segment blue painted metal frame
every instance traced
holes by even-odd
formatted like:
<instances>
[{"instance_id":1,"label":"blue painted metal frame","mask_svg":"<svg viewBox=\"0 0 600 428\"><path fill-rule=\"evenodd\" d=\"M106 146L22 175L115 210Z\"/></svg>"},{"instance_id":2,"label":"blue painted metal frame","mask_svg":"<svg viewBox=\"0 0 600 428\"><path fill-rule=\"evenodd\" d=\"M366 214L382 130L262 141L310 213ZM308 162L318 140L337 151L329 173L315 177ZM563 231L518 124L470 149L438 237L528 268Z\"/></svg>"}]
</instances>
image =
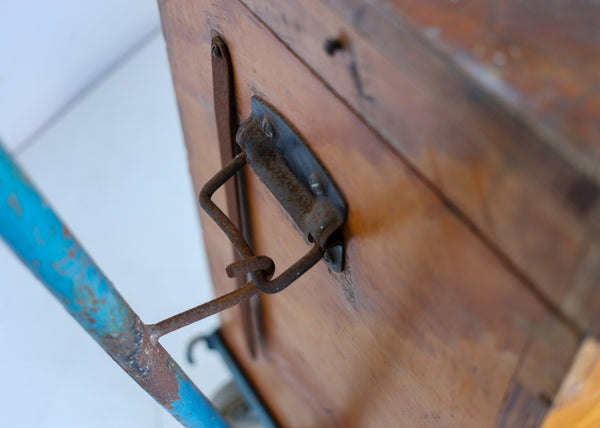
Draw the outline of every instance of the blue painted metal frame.
<instances>
[{"instance_id":1,"label":"blue painted metal frame","mask_svg":"<svg viewBox=\"0 0 600 428\"><path fill-rule=\"evenodd\" d=\"M44 200L0 144L0 234L22 261L52 293L66 309L99 344L130 376L170 413L186 427L207 427L222 428L230 426L187 376L161 345L152 343L148 329Z\"/></svg>"}]
</instances>

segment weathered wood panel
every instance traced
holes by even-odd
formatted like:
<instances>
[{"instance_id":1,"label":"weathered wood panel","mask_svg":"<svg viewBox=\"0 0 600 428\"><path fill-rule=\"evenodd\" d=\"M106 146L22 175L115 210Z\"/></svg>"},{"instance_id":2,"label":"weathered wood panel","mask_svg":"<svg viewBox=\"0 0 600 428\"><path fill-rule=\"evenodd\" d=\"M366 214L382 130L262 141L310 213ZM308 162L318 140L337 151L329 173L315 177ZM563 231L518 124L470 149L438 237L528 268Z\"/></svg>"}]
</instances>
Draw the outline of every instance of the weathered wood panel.
<instances>
[{"instance_id":1,"label":"weathered wood panel","mask_svg":"<svg viewBox=\"0 0 600 428\"><path fill-rule=\"evenodd\" d=\"M600 133L598 126L600 108L598 84L600 73L600 5L587 2L531 2L466 0L454 2L424 1L363 2L352 0L290 0L283 4L274 0L242 0L292 50L417 169L435 189L442 192L486 242L519 271L529 283L583 329L599 332L600 296L596 289L600 279L599 183ZM329 58L323 47L326 39L340 36L346 47Z\"/></svg>"},{"instance_id":2,"label":"weathered wood panel","mask_svg":"<svg viewBox=\"0 0 600 428\"><path fill-rule=\"evenodd\" d=\"M168 0L159 2L196 190L218 170L220 163L214 125L210 63L210 31L219 31L228 42L233 60L241 120L250 114L250 95L258 93L280 110L298 128L329 169L349 200L349 218L344 233L348 241L347 272L336 276L321 263L284 292L264 299L267 353L255 362L247 354L237 309L222 315L226 338L284 426L386 427L399 425L488 426L539 421L554 394L577 345L577 335L556 318L423 181L408 165L392 150L237 1ZM274 256L279 271L305 252L306 247L266 189L249 174L249 198L257 252ZM205 215L201 215L216 292L221 294L235 287L223 272L232 257L228 241ZM224 207L223 194L215 199Z\"/></svg>"},{"instance_id":3,"label":"weathered wood panel","mask_svg":"<svg viewBox=\"0 0 600 428\"><path fill-rule=\"evenodd\" d=\"M600 176L597 166L600 161L600 127L597 120L600 115L600 32L600 4L589 0L559 1L534 0L525 2L516 0L441 2L433 0L414 2L403 0L390 0L390 4L398 15L402 16L425 34L429 34L434 45L445 52L476 79L478 72L470 67L485 68L506 86L506 90L496 94L501 100L539 126L554 134L557 141L550 141L563 156L591 175ZM483 76L482 84L490 90L494 89Z\"/></svg>"}]
</instances>

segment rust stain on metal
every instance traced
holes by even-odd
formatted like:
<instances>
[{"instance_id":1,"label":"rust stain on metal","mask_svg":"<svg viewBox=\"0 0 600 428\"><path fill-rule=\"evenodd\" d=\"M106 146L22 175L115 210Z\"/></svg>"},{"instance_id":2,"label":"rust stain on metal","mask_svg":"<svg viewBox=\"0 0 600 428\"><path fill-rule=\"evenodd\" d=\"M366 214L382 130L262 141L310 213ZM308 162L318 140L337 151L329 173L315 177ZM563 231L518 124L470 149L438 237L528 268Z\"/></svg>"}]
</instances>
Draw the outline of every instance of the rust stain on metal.
<instances>
[{"instance_id":1,"label":"rust stain on metal","mask_svg":"<svg viewBox=\"0 0 600 428\"><path fill-rule=\"evenodd\" d=\"M66 239L72 239L73 237L71 233L67 227L63 225L62 228L63 237Z\"/></svg>"},{"instance_id":2,"label":"rust stain on metal","mask_svg":"<svg viewBox=\"0 0 600 428\"><path fill-rule=\"evenodd\" d=\"M7 202L9 206L13 211L17 217L21 218L23 214L21 205L18 199L15 194L10 194L7 199Z\"/></svg>"},{"instance_id":3,"label":"rust stain on metal","mask_svg":"<svg viewBox=\"0 0 600 428\"><path fill-rule=\"evenodd\" d=\"M267 279L271 279L274 273L275 267L273 260L271 258L264 256L254 256L231 264L226 267L226 273L231 278L236 277L245 276L255 271L264 271Z\"/></svg>"},{"instance_id":4,"label":"rust stain on metal","mask_svg":"<svg viewBox=\"0 0 600 428\"><path fill-rule=\"evenodd\" d=\"M177 377L175 372L179 367L170 363L170 357L159 343L153 344L150 338L149 330L138 317L123 335L112 336L108 335L101 338L101 344L121 367L143 388L167 408L172 409L175 401L179 400Z\"/></svg>"}]
</instances>

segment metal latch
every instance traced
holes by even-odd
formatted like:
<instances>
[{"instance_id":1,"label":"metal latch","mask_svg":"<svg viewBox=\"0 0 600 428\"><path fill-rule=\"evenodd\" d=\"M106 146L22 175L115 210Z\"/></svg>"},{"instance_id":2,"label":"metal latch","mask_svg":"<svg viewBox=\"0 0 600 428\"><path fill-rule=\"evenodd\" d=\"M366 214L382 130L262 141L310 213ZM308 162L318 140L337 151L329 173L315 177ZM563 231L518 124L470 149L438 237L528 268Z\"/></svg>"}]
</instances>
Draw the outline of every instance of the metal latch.
<instances>
[{"instance_id":1,"label":"metal latch","mask_svg":"<svg viewBox=\"0 0 600 428\"><path fill-rule=\"evenodd\" d=\"M252 114L238 129L235 101L232 64L226 44L220 36L216 35L211 40L215 113L223 169L204 185L199 195L200 205L225 233L233 245L238 257L226 269L228 276L237 278L237 289L219 297L150 326L149 335L154 344L161 336L236 305L241 304L246 339L251 356L256 357L257 347L263 344L259 309L254 298L262 292L272 294L283 290L323 258L333 271L342 271L344 261L344 243L340 228L346 220L347 206L342 193L326 169L292 125L273 107L258 97L252 97ZM249 221L245 204L243 174L238 174L247 163L279 202L294 225L311 246L310 250L299 260L274 279L275 263L270 257L254 254L250 241ZM228 210L232 218L228 217L210 198L224 184L226 189ZM237 181L227 181L235 176Z\"/></svg>"},{"instance_id":2,"label":"metal latch","mask_svg":"<svg viewBox=\"0 0 600 428\"><path fill-rule=\"evenodd\" d=\"M332 270L341 271L343 267L343 241L339 233L332 239L345 221L347 208L343 195L325 168L299 134L277 110L255 95L252 99L252 113L237 131L236 140L242 151L203 187L200 194L200 205L219 226L230 240L241 259L227 267L228 276L249 275L257 289L265 293L275 293L281 291L325 256L326 261ZM270 279L274 269L274 263L270 257L255 255L239 230L211 199L215 191L245 166L246 162L279 202L294 225L312 247L302 258L274 279Z\"/></svg>"}]
</instances>

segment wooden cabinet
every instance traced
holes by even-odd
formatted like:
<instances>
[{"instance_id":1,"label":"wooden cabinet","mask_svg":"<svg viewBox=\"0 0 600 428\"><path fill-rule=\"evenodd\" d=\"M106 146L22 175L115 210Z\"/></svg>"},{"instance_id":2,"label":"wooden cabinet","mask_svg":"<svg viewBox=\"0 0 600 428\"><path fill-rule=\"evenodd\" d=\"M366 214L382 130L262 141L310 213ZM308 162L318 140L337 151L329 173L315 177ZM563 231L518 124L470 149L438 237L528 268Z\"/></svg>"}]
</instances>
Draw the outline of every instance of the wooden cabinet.
<instances>
[{"instance_id":1,"label":"wooden cabinet","mask_svg":"<svg viewBox=\"0 0 600 428\"><path fill-rule=\"evenodd\" d=\"M335 274L321 262L282 293L260 297L265 345L255 360L247 352L239 309L222 312L223 334L278 420L286 427L538 426L548 410L585 332L598 332L599 275L597 143L600 93L597 89L599 7L595 4L528 6L508 1L492 5L479 1L437 2L330 0L253 1L161 0L160 7L193 179L196 190L221 168L212 95L210 38L219 33L228 44L232 59L239 121L249 116L251 95L260 95L288 118L329 170L347 198L349 212L343 232L347 245L346 270ZM256 253L272 256L278 269L291 265L307 248L271 194L252 173L247 173L247 193ZM223 270L233 259L231 244L206 214L200 214L217 296L236 287ZM323 48L326 41L336 39L342 47L331 55ZM225 196L221 191L214 198L225 209ZM591 39L577 44L588 29Z\"/></svg>"}]
</instances>

